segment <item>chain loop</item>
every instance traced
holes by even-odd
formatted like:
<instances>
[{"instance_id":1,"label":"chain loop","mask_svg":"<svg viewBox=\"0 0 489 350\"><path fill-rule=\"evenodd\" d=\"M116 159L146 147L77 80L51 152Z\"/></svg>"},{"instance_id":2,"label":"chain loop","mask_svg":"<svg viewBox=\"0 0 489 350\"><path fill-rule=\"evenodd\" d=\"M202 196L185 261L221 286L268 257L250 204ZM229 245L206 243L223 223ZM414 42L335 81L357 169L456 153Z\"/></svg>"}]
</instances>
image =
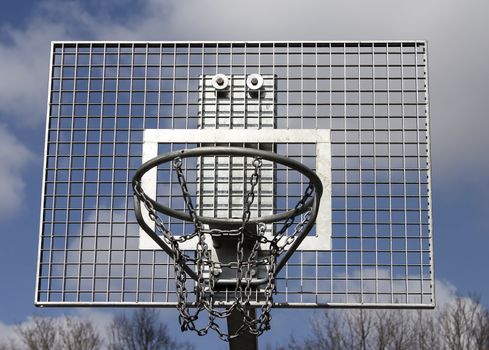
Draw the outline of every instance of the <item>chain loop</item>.
<instances>
[{"instance_id":1,"label":"chain loop","mask_svg":"<svg viewBox=\"0 0 489 350\"><path fill-rule=\"evenodd\" d=\"M133 190L138 200L144 204L150 218L155 224L156 230L168 245L173 253L176 284L177 306L179 313L179 321L182 331L190 330L204 336L212 328L222 340L228 341L246 332L259 336L265 331L270 329L270 324L278 256L292 243L308 223L311 214L310 209L302 215L302 220L295 225L293 232L289 235L289 229L295 222L296 215L285 219L280 230L271 239L266 236L267 226L262 223L257 225L255 233L249 226L252 209L261 177L260 172L263 164L262 157L255 156L252 162L253 172L249 178L249 188L245 192L241 226L236 229L226 229L208 228L200 222L189 192L181 158L177 157L172 161L182 193L183 199L194 226L194 231L189 234L176 237L167 228L138 181L133 182ZM223 268L235 269L234 302L224 311L218 311L216 305L216 293L220 292L217 288L217 277ZM213 261L206 238L230 237L236 240L236 261L227 263ZM222 331L218 323L219 319L227 318L236 309L242 314L243 325L232 334ZM197 277L195 284L195 303L188 300L187 278L184 266L190 264L194 266ZM314 186L310 182L295 208L296 212L300 212L314 192ZM194 258L180 249L180 244L194 238L197 240ZM251 283L260 270L266 269L266 283L257 290ZM262 302L261 311L258 317L252 317L252 298L254 293L260 302ZM208 314L208 323L200 329L196 324L200 313L205 310ZM246 258L244 245L248 239L254 242ZM189 311L190 306L195 307L193 312Z\"/></svg>"}]
</instances>

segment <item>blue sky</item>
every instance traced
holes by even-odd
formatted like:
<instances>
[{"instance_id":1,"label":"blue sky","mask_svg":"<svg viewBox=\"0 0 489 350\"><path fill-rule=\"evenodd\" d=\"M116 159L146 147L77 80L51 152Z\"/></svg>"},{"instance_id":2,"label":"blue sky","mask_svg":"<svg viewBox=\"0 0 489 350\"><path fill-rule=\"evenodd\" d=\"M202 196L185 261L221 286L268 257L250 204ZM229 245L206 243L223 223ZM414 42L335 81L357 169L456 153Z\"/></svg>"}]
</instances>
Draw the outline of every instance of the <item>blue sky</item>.
<instances>
[{"instance_id":1,"label":"blue sky","mask_svg":"<svg viewBox=\"0 0 489 350\"><path fill-rule=\"evenodd\" d=\"M489 49L487 16L489 4L483 0L453 1L440 0L400 2L387 0L359 1L295 1L267 2L251 0L246 2L214 1L131 1L127 0L81 1L4 1L0 6L0 207L0 231L3 243L0 248L0 326L24 321L28 315L68 312L72 310L38 310L33 307L45 116L50 40L342 40L427 39L429 44L429 64L432 146L435 271L436 279L452 285L461 293L473 292L480 295L484 304L489 305L489 281L487 277L489 237L489 162L486 154L489 149L489 117L487 109L489 67L487 60ZM307 330L307 320L313 312L278 310L275 315L271 330L262 342L280 342L280 329L294 329L297 335ZM164 311L173 323L176 312ZM294 317L294 326L285 324Z\"/></svg>"}]
</instances>

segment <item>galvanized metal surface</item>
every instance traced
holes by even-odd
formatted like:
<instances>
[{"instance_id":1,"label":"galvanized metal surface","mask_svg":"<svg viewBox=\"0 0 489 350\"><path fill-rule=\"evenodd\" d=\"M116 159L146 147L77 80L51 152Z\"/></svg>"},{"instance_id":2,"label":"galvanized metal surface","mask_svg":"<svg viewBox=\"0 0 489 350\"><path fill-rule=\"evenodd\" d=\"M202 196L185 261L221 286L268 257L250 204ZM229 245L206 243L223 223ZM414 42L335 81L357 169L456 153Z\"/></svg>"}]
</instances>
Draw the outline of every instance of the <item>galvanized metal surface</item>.
<instances>
[{"instance_id":1,"label":"galvanized metal surface","mask_svg":"<svg viewBox=\"0 0 489 350\"><path fill-rule=\"evenodd\" d=\"M174 306L176 301L171 262L166 253L156 250L139 250L139 229L133 214L130 183L133 173L142 163L144 129L198 129L200 121L199 83L203 77L219 73L229 76L248 76L254 73L275 77L275 99L273 128L286 130L309 129L329 129L331 134L331 251L302 251L292 256L277 282L276 307L430 307L434 305L431 215L426 43L422 41L394 41L390 42L153 42L53 42L46 139L46 152L40 235L38 279L35 298L38 305L119 306ZM315 165L308 144L286 144L276 146L276 152ZM172 187L159 186L167 193L168 204L182 207L181 198L173 196ZM176 143L159 144L159 153L188 146ZM275 185L291 189L294 180L285 177L286 181ZM185 231L185 223L173 223L175 230Z\"/></svg>"}]
</instances>

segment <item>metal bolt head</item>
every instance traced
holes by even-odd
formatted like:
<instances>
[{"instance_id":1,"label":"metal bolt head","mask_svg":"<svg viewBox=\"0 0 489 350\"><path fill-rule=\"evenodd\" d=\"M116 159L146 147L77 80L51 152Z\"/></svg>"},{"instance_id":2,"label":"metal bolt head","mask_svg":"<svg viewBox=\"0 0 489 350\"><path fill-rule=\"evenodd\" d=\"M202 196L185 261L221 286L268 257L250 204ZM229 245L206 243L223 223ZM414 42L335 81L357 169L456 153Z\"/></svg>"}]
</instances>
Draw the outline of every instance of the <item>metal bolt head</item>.
<instances>
[{"instance_id":1,"label":"metal bolt head","mask_svg":"<svg viewBox=\"0 0 489 350\"><path fill-rule=\"evenodd\" d=\"M258 74L251 74L247 77L246 84L247 86L250 91L251 92L255 91L255 92L261 88L262 88L264 82L262 76Z\"/></svg>"},{"instance_id":2,"label":"metal bolt head","mask_svg":"<svg viewBox=\"0 0 489 350\"><path fill-rule=\"evenodd\" d=\"M217 91L221 91L227 88L229 83L228 79L225 75L221 74L216 74L212 79L211 83L215 90L216 89Z\"/></svg>"}]
</instances>

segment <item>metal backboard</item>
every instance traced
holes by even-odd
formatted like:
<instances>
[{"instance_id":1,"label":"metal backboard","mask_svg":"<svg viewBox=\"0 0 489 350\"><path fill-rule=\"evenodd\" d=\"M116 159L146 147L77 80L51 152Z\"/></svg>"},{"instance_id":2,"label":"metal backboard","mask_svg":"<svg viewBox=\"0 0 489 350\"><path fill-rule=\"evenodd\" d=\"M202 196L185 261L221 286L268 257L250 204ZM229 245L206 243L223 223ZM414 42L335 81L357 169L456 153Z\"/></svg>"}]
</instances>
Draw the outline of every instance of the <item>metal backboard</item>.
<instances>
[{"instance_id":1,"label":"metal backboard","mask_svg":"<svg viewBox=\"0 0 489 350\"><path fill-rule=\"evenodd\" d=\"M37 305L80 305L175 306L177 302L172 260L138 226L134 213L131 179L136 169L145 161L168 151L210 145L237 145L264 149L288 156L314 169L323 183L324 191L316 224L278 276L274 302L277 307L430 307L434 305L430 185L429 132L427 80L427 50L425 41L386 42L56 42L52 44L40 234L38 276L35 301ZM240 216L244 191L240 184L246 176L246 163L232 167L224 160L201 158L187 174L190 187L195 190L198 210L208 216L231 217ZM252 208L256 216L291 209L308 184L290 171L265 164L259 203ZM185 208L178 183L167 168L159 168L142 178L149 194L168 205L180 209ZM264 84L258 94L251 93L247 87L248 78L257 73ZM189 224L168 218L167 225L177 234L186 232ZM228 85L225 91L217 91L213 79L221 73ZM184 249L192 250L192 241Z\"/></svg>"}]
</instances>

